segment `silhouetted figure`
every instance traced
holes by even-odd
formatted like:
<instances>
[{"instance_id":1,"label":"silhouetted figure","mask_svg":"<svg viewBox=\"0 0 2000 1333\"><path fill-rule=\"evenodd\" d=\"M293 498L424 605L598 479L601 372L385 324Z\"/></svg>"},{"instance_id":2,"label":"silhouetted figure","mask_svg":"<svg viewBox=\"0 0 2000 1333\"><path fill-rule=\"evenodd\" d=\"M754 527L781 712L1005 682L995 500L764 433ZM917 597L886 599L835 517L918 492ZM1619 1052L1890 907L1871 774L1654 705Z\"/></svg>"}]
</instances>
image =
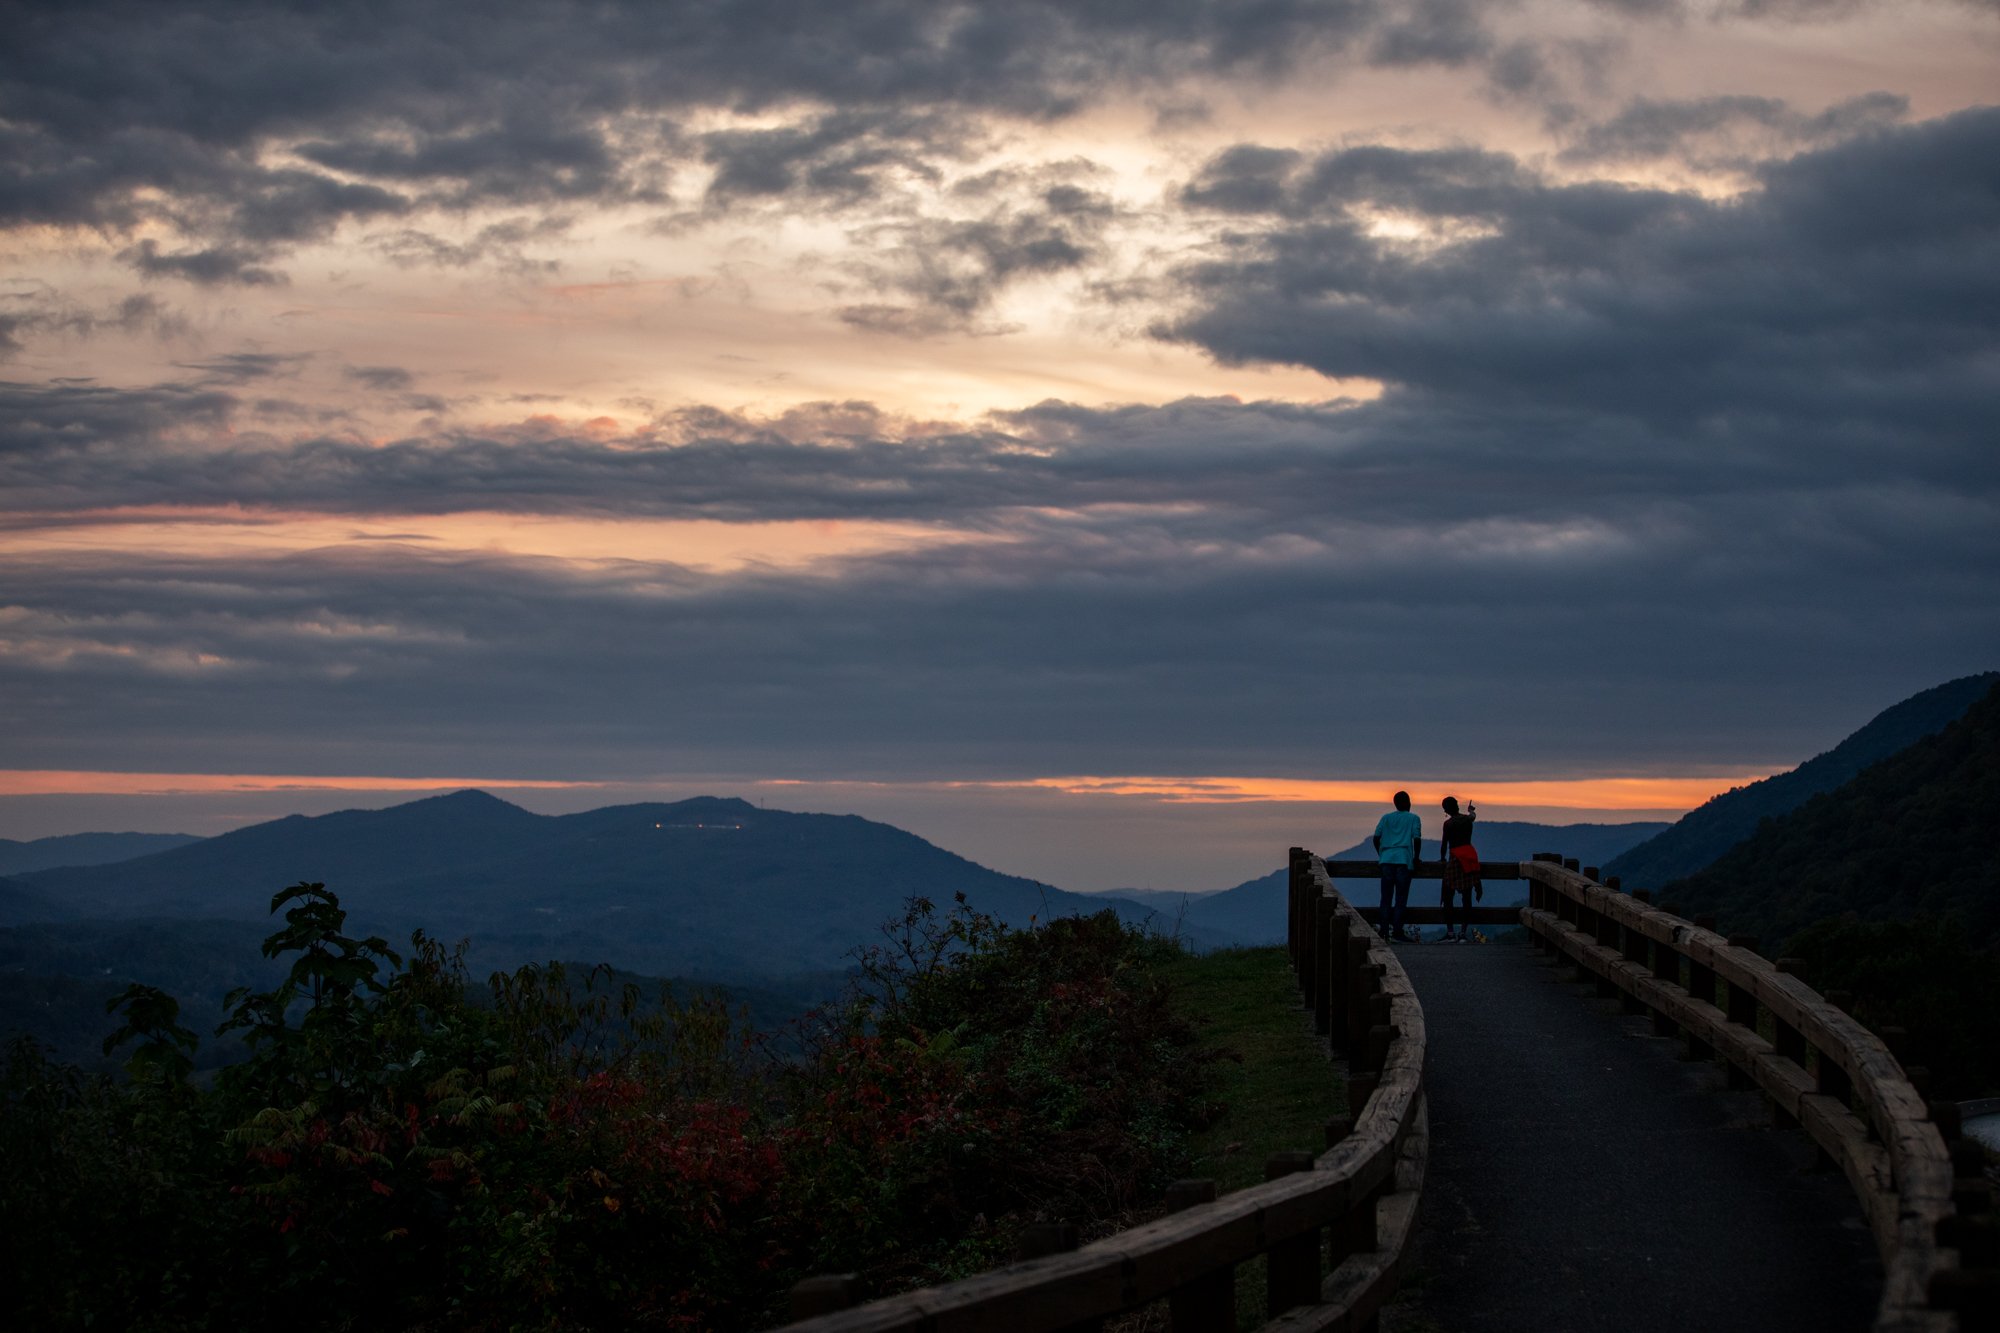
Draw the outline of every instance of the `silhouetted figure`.
<instances>
[{"instance_id":1,"label":"silhouetted figure","mask_svg":"<svg viewBox=\"0 0 2000 1333\"><path fill-rule=\"evenodd\" d=\"M1446 927L1443 939L1447 942L1470 942L1472 938L1470 914L1474 898L1484 898L1477 852L1472 843L1473 826L1476 819L1476 806L1469 806L1463 814L1455 797L1446 796L1441 804L1446 816L1441 830L1442 898Z\"/></svg>"},{"instance_id":2,"label":"silhouetted figure","mask_svg":"<svg viewBox=\"0 0 2000 1333\"><path fill-rule=\"evenodd\" d=\"M1399 942L1407 939L1402 923L1421 840L1421 820L1411 810L1411 799L1407 791L1397 791L1393 798L1395 809L1381 816L1371 840L1378 857L1381 888L1381 903L1377 929L1385 937Z\"/></svg>"}]
</instances>

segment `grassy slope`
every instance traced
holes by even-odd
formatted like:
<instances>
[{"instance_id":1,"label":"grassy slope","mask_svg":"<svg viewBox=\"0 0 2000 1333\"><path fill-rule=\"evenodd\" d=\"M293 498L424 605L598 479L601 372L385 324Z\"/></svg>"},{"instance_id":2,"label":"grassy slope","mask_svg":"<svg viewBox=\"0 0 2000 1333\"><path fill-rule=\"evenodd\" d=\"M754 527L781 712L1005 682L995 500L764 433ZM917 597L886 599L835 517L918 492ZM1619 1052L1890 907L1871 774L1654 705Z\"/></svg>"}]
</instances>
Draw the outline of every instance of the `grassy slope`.
<instances>
[{"instance_id":1,"label":"grassy slope","mask_svg":"<svg viewBox=\"0 0 2000 1333\"><path fill-rule=\"evenodd\" d=\"M1215 1177L1223 1193L1262 1181L1265 1161L1274 1152L1293 1150L1323 1151L1325 1120L1345 1110L1344 1086L1302 1007L1284 948L1224 950L1177 961L1170 972L1208 1045L1231 1053L1218 1066L1216 1094L1225 1107L1222 1117L1195 1142L1192 1175Z\"/></svg>"},{"instance_id":2,"label":"grassy slope","mask_svg":"<svg viewBox=\"0 0 2000 1333\"><path fill-rule=\"evenodd\" d=\"M1302 1006L1284 947L1227 950L1179 959L1170 970L1187 1010L1196 1018L1206 1044L1228 1054L1216 1067L1215 1090L1224 1109L1218 1120L1194 1142L1191 1176L1215 1178L1222 1193L1263 1181L1265 1159L1279 1150L1323 1150L1325 1120L1345 1110L1345 1087ZM1241 1329L1261 1327L1264 1304L1264 1265L1261 1259L1240 1266L1237 1276L1237 1309Z\"/></svg>"}]
</instances>

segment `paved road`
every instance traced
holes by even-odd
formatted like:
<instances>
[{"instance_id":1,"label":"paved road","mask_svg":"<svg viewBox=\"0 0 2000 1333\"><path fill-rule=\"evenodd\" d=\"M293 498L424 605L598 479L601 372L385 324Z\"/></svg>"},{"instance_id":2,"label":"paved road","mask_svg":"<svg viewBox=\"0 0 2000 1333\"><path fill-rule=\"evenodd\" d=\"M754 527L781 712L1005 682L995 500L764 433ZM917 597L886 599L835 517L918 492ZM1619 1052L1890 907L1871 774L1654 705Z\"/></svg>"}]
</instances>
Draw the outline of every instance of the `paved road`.
<instances>
[{"instance_id":1,"label":"paved road","mask_svg":"<svg viewBox=\"0 0 2000 1333\"><path fill-rule=\"evenodd\" d=\"M1801 1330L1830 1333L1869 1327L1881 1274L1867 1230L1837 1170L1818 1171L1803 1137L1770 1128L1755 1095L1726 1091L1718 1066L1678 1059L1678 1044L1653 1037L1646 1019L1626 1017L1526 944L1418 945L1399 950L1427 1019L1432 1145L1411 1296L1385 1317L1385 1327L1458 1333L1570 1331Z\"/></svg>"}]
</instances>

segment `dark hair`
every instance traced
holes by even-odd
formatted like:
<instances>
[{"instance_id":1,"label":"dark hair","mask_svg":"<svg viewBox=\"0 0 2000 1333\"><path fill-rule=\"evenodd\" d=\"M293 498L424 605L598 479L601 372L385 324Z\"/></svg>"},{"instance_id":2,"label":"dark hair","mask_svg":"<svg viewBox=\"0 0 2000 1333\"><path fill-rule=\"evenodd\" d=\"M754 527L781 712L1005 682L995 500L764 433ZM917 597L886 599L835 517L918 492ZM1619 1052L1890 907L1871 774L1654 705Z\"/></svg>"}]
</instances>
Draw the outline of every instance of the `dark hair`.
<instances>
[{"instance_id":1,"label":"dark hair","mask_svg":"<svg viewBox=\"0 0 2000 1333\"><path fill-rule=\"evenodd\" d=\"M1455 796L1446 796L1442 802L1442 807L1447 813L1456 814L1459 810L1459 804Z\"/></svg>"},{"instance_id":2,"label":"dark hair","mask_svg":"<svg viewBox=\"0 0 2000 1333\"><path fill-rule=\"evenodd\" d=\"M1411 799L1407 791L1399 791L1394 794L1393 800L1397 810L1408 811L1411 805Z\"/></svg>"}]
</instances>

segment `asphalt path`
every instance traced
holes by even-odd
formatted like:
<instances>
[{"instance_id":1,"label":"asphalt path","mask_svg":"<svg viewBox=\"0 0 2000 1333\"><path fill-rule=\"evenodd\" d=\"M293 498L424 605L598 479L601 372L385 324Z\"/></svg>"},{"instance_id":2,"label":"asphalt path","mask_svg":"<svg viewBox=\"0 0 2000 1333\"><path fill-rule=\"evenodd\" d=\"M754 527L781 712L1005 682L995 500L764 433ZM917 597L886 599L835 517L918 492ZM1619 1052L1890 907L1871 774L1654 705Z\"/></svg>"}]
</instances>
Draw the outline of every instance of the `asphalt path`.
<instances>
[{"instance_id":1,"label":"asphalt path","mask_svg":"<svg viewBox=\"0 0 2000 1333\"><path fill-rule=\"evenodd\" d=\"M1432 1137L1415 1264L1384 1328L1472 1333L1506 1330L1593 1331L1865 1330L1871 1322L1882 1279L1868 1231L1839 1171L1819 1168L1803 1135L1773 1127L1756 1094L1728 1091L1720 1066L1681 1059L1679 1042L1654 1037L1647 1019L1630 1017L1523 942L1468 945L1418 944L1398 949L1424 1010L1429 1043L1427 1077Z\"/></svg>"}]
</instances>

